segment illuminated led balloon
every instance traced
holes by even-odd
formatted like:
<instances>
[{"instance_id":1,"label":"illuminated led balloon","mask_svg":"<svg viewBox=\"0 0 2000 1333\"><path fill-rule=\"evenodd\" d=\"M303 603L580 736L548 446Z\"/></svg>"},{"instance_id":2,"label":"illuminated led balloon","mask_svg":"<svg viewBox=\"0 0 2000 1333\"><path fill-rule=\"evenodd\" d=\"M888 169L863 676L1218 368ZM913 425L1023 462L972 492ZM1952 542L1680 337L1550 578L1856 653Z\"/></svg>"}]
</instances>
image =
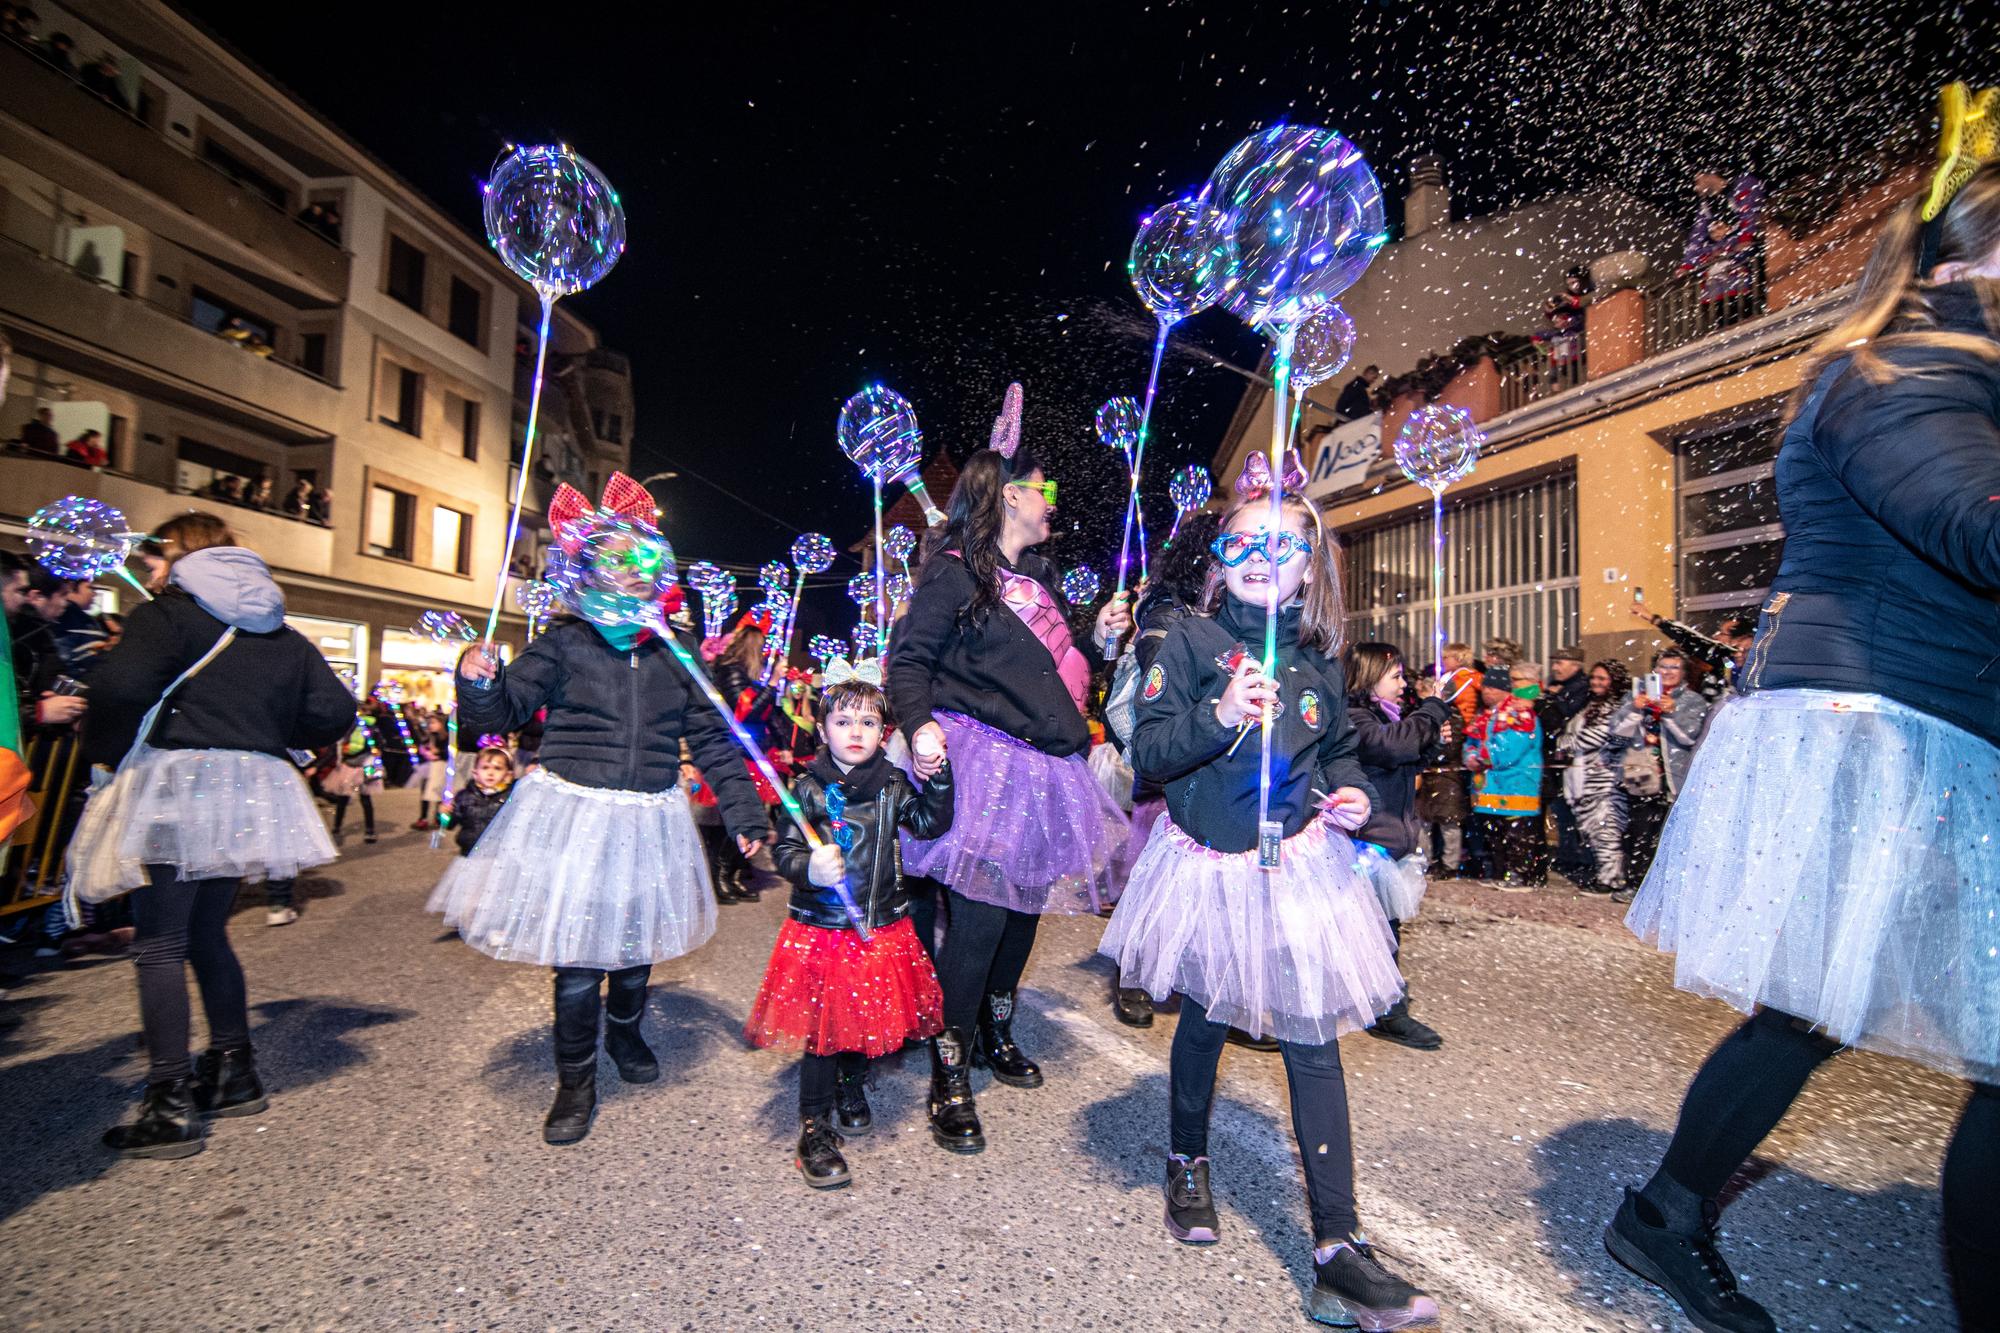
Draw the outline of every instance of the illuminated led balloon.
<instances>
[{"instance_id":1,"label":"illuminated led balloon","mask_svg":"<svg viewBox=\"0 0 2000 1333\"><path fill-rule=\"evenodd\" d=\"M1170 498L1178 510L1184 513L1196 510L1207 504L1212 494L1212 481L1207 468L1197 464L1192 464L1175 471L1169 482L1169 492Z\"/></svg>"},{"instance_id":2,"label":"illuminated led balloon","mask_svg":"<svg viewBox=\"0 0 2000 1333\"><path fill-rule=\"evenodd\" d=\"M892 606L907 603L913 591L913 582L909 575L899 573L889 575L885 584L886 597Z\"/></svg>"},{"instance_id":3,"label":"illuminated led balloon","mask_svg":"<svg viewBox=\"0 0 2000 1333\"><path fill-rule=\"evenodd\" d=\"M1086 606L1097 598L1100 588L1100 580L1098 574L1088 566L1079 566L1068 571L1062 575L1061 582L1065 598L1074 606Z\"/></svg>"},{"instance_id":4,"label":"illuminated led balloon","mask_svg":"<svg viewBox=\"0 0 2000 1333\"><path fill-rule=\"evenodd\" d=\"M841 409L837 426L837 440L842 451L870 480L886 482L915 474L922 460L923 436L913 409L907 400L886 385L871 384L848 399Z\"/></svg>"},{"instance_id":5,"label":"illuminated led balloon","mask_svg":"<svg viewBox=\"0 0 2000 1333\"><path fill-rule=\"evenodd\" d=\"M837 638L823 634L814 634L809 641L809 654L819 662L822 668L835 657L844 655L848 646Z\"/></svg>"},{"instance_id":6,"label":"illuminated led balloon","mask_svg":"<svg viewBox=\"0 0 2000 1333\"><path fill-rule=\"evenodd\" d=\"M1291 369L1292 391L1296 393L1329 380L1347 365L1352 355L1357 336L1354 322L1337 302L1320 307L1300 325L1295 334Z\"/></svg>"},{"instance_id":7,"label":"illuminated led balloon","mask_svg":"<svg viewBox=\"0 0 2000 1333\"><path fill-rule=\"evenodd\" d=\"M530 580L522 583L515 593L516 605L532 623L539 624L547 619L560 600L560 593L555 584L546 580ZM552 557L559 548L551 551Z\"/></svg>"},{"instance_id":8,"label":"illuminated led balloon","mask_svg":"<svg viewBox=\"0 0 2000 1333\"><path fill-rule=\"evenodd\" d=\"M1095 417L1095 430L1102 443L1130 454L1138 441L1141 422L1141 408L1133 397L1120 395L1109 399L1100 406Z\"/></svg>"},{"instance_id":9,"label":"illuminated led balloon","mask_svg":"<svg viewBox=\"0 0 2000 1333\"><path fill-rule=\"evenodd\" d=\"M874 626L864 620L851 630L850 635L854 650L853 659L857 662L865 658L871 658L877 656L878 637Z\"/></svg>"},{"instance_id":10,"label":"illuminated led balloon","mask_svg":"<svg viewBox=\"0 0 2000 1333\"><path fill-rule=\"evenodd\" d=\"M657 603L675 584L678 572L672 547L657 529L601 510L570 526L566 538L574 545L556 583L565 605L578 616L602 627L651 623L658 618Z\"/></svg>"},{"instance_id":11,"label":"illuminated led balloon","mask_svg":"<svg viewBox=\"0 0 2000 1333\"><path fill-rule=\"evenodd\" d=\"M73 495L40 508L29 518L27 539L38 562L60 579L94 579L122 568L140 534L131 533L125 515L116 508L97 500Z\"/></svg>"},{"instance_id":12,"label":"illuminated led balloon","mask_svg":"<svg viewBox=\"0 0 2000 1333\"><path fill-rule=\"evenodd\" d=\"M1282 328L1294 326L1345 291L1361 276L1388 235L1380 186L1358 148L1337 132L1319 127L1281 124L1239 141L1217 166L1205 194L1221 214L1228 273L1220 301L1249 325Z\"/></svg>"},{"instance_id":13,"label":"illuminated led balloon","mask_svg":"<svg viewBox=\"0 0 2000 1333\"><path fill-rule=\"evenodd\" d=\"M847 584L847 592L850 598L865 611L874 603L876 593L875 574L871 571L865 571L852 577Z\"/></svg>"},{"instance_id":14,"label":"illuminated led balloon","mask_svg":"<svg viewBox=\"0 0 2000 1333\"><path fill-rule=\"evenodd\" d=\"M333 668L337 677L348 692L358 698L360 694L360 680L357 669L349 664Z\"/></svg>"},{"instance_id":15,"label":"illuminated led balloon","mask_svg":"<svg viewBox=\"0 0 2000 1333\"><path fill-rule=\"evenodd\" d=\"M484 221L489 240L506 265L549 300L581 291L600 281L616 263L625 246L625 221L619 197L601 171L565 145L517 146L496 161L490 179L482 186Z\"/></svg>"},{"instance_id":16,"label":"illuminated led balloon","mask_svg":"<svg viewBox=\"0 0 2000 1333\"><path fill-rule=\"evenodd\" d=\"M890 558L904 564L915 551L917 540L913 532L905 526L897 525L890 528L884 538L884 548Z\"/></svg>"},{"instance_id":17,"label":"illuminated led balloon","mask_svg":"<svg viewBox=\"0 0 2000 1333\"><path fill-rule=\"evenodd\" d=\"M1161 207L1144 220L1136 236L1128 260L1128 274L1139 297L1162 324L1175 323L1216 303L1227 274L1226 247L1221 228L1222 215L1204 199L1182 199Z\"/></svg>"},{"instance_id":18,"label":"illuminated led balloon","mask_svg":"<svg viewBox=\"0 0 2000 1333\"><path fill-rule=\"evenodd\" d=\"M438 644L467 643L474 641L478 636L477 630L458 613L450 611L430 610L421 614L414 629L415 633ZM529 585L522 585L524 593Z\"/></svg>"},{"instance_id":19,"label":"illuminated led balloon","mask_svg":"<svg viewBox=\"0 0 2000 1333\"><path fill-rule=\"evenodd\" d=\"M835 559L836 552L832 541L822 534L806 533L795 539L790 550L793 563L803 574L817 574L829 568Z\"/></svg>"},{"instance_id":20,"label":"illuminated led balloon","mask_svg":"<svg viewBox=\"0 0 2000 1333\"><path fill-rule=\"evenodd\" d=\"M785 589L789 581L790 572L786 565L777 561L770 561L760 567L757 581L760 588L768 593L776 592Z\"/></svg>"},{"instance_id":21,"label":"illuminated led balloon","mask_svg":"<svg viewBox=\"0 0 2000 1333\"><path fill-rule=\"evenodd\" d=\"M406 691L398 681L385 677L379 681L374 692L376 698L392 707L400 707L406 700Z\"/></svg>"},{"instance_id":22,"label":"illuminated led balloon","mask_svg":"<svg viewBox=\"0 0 2000 1333\"><path fill-rule=\"evenodd\" d=\"M1485 437L1465 408L1440 404L1427 404L1417 409L1405 423L1393 444L1394 458L1406 476L1437 494L1472 472Z\"/></svg>"}]
</instances>

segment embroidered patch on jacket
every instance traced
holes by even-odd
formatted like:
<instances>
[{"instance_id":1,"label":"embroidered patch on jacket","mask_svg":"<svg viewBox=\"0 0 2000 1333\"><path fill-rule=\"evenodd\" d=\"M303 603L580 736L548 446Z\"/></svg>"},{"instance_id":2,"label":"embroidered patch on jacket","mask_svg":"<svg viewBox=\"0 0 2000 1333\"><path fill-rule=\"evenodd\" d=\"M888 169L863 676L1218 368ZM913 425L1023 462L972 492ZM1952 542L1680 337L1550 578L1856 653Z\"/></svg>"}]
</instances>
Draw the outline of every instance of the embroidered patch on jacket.
<instances>
[{"instance_id":1,"label":"embroidered patch on jacket","mask_svg":"<svg viewBox=\"0 0 2000 1333\"><path fill-rule=\"evenodd\" d=\"M1150 701L1157 698L1163 692L1165 675L1163 664L1155 663L1149 668L1143 684L1142 696L1144 700Z\"/></svg>"},{"instance_id":2,"label":"embroidered patch on jacket","mask_svg":"<svg viewBox=\"0 0 2000 1333\"><path fill-rule=\"evenodd\" d=\"M1322 722L1320 699L1316 691L1308 689L1301 695L1299 706L1302 719L1309 728L1317 732Z\"/></svg>"}]
</instances>

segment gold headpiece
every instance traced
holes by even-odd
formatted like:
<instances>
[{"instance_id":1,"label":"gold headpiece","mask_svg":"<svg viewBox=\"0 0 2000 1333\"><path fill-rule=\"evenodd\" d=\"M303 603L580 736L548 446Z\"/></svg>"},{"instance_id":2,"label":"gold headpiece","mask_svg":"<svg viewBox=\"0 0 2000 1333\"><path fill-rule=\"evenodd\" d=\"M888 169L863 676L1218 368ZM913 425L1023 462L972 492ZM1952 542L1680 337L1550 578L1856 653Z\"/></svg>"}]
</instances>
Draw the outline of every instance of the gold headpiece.
<instances>
[{"instance_id":1,"label":"gold headpiece","mask_svg":"<svg viewBox=\"0 0 2000 1333\"><path fill-rule=\"evenodd\" d=\"M1958 81L1945 85L1939 92L1940 137L1938 163L1920 212L1923 222L1934 222L1980 167L2000 156L2000 88L1988 88L1974 95L1965 82Z\"/></svg>"}]
</instances>

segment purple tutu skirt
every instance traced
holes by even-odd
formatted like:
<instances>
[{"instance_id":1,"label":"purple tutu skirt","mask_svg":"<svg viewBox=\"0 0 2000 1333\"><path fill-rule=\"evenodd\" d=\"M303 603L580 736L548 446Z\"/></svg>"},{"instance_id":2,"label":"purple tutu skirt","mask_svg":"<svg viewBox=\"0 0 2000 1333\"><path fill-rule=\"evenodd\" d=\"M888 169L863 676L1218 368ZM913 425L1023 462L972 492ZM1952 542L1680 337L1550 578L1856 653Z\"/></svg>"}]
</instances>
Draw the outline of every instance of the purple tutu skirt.
<instances>
[{"instance_id":1,"label":"purple tutu skirt","mask_svg":"<svg viewBox=\"0 0 2000 1333\"><path fill-rule=\"evenodd\" d=\"M1115 868L1117 888L1121 894L1155 832L1157 823L1166 817L1166 803L1164 797L1155 797L1137 804L1132 811L1129 834L1118 856Z\"/></svg>"},{"instance_id":2,"label":"purple tutu skirt","mask_svg":"<svg viewBox=\"0 0 2000 1333\"><path fill-rule=\"evenodd\" d=\"M957 797L953 826L941 839L920 842L903 833L901 843L905 874L932 877L972 900L1032 914L1100 912L1114 900L1114 864L1128 834L1128 819L1092 774L1082 754L1058 759L970 718L941 711L935 717L946 735Z\"/></svg>"},{"instance_id":3,"label":"purple tutu skirt","mask_svg":"<svg viewBox=\"0 0 2000 1333\"><path fill-rule=\"evenodd\" d=\"M1254 851L1233 854L1211 851L1164 818L1139 859L1098 950L1118 963L1120 986L1143 988L1158 1001L1176 992L1201 1002L1212 1020L1285 1042L1315 1046L1370 1025L1403 995L1403 981L1393 955L1393 937L1372 885L1358 867L1354 843L1324 820L1315 821L1283 844L1280 867L1263 870Z\"/></svg>"}]
</instances>

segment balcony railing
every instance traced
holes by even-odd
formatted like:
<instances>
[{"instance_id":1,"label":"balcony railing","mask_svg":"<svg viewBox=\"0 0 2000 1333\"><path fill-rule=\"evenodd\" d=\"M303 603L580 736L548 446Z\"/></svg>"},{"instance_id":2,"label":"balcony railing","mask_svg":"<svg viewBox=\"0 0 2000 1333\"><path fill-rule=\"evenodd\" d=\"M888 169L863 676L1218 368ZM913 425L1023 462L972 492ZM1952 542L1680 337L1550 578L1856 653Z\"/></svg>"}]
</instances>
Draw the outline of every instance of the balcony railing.
<instances>
[{"instance_id":1,"label":"balcony railing","mask_svg":"<svg viewBox=\"0 0 2000 1333\"><path fill-rule=\"evenodd\" d=\"M1588 349L1585 334L1558 335L1543 339L1495 362L1499 380L1499 410L1504 413L1580 386L1588 379Z\"/></svg>"},{"instance_id":2,"label":"balcony railing","mask_svg":"<svg viewBox=\"0 0 2000 1333\"><path fill-rule=\"evenodd\" d=\"M1707 276L1699 271L1680 274L1647 290L1645 303L1644 354L1649 357L1695 342L1712 334L1763 315L1766 310L1766 278L1761 262L1753 266L1747 285L1741 289L1704 298Z\"/></svg>"}]
</instances>

